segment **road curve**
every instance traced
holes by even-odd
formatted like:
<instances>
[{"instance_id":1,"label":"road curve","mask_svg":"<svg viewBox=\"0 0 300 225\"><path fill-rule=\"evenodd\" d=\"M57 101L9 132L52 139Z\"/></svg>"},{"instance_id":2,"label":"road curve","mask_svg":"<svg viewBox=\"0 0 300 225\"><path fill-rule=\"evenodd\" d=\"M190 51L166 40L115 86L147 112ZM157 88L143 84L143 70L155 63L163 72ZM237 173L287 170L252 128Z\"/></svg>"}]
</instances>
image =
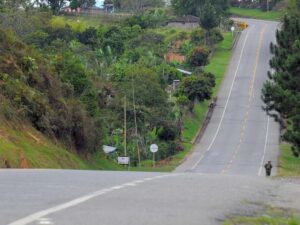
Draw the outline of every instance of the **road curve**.
<instances>
[{"instance_id":1,"label":"road curve","mask_svg":"<svg viewBox=\"0 0 300 225\"><path fill-rule=\"evenodd\" d=\"M261 92L262 86L267 77L267 72L269 69L269 61L271 57L269 49L270 43L275 41L275 32L279 23L247 19L241 19L249 25L247 29L243 31L238 44L234 50L232 59L218 95L218 101L211 120L200 143L196 143L193 152L183 164L176 169L176 172L194 172L218 174L259 175L263 175L262 165L267 161L271 160L276 168L279 146L279 126L272 118L268 118L266 114L262 109Z\"/></svg>"}]
</instances>

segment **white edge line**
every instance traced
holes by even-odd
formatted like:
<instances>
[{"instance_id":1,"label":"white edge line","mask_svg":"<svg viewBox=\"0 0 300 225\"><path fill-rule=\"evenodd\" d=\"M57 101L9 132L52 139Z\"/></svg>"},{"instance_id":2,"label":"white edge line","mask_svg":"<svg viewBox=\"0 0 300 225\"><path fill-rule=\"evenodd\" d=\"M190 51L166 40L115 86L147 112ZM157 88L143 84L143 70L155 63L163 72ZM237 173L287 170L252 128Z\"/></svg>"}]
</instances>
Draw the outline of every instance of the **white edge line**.
<instances>
[{"instance_id":1,"label":"white edge line","mask_svg":"<svg viewBox=\"0 0 300 225\"><path fill-rule=\"evenodd\" d=\"M265 159L266 151L268 142L269 130L270 117L268 115L267 124L267 129L266 131L265 142L263 156L260 164L260 168L258 172L258 176L261 176L262 171L263 167L263 163Z\"/></svg>"},{"instance_id":2,"label":"white edge line","mask_svg":"<svg viewBox=\"0 0 300 225\"><path fill-rule=\"evenodd\" d=\"M13 222L12 222L7 225L25 225L31 223L40 219L50 214L81 204L89 200L105 194L112 191L121 189L129 186L133 186L137 183L142 183L156 179L162 179L160 178L175 176L173 173L172 175L156 176L158 177L147 178L131 182L105 189L100 190L95 192L75 199L65 203L56 206L45 210L40 211L25 217Z\"/></svg>"},{"instance_id":3,"label":"white edge line","mask_svg":"<svg viewBox=\"0 0 300 225\"><path fill-rule=\"evenodd\" d=\"M229 101L229 100L231 96L235 81L236 81L236 79L240 65L241 61L244 51L248 37L249 33L247 30L247 34L243 44L243 47L241 52L240 55L237 68L236 69L235 73L230 89L229 94L227 98L225 106L222 114L221 119L216 132L211 142L206 151L206 152L210 151L211 148L218 134L222 124ZM203 155L194 165L192 168L192 170L194 170L204 157Z\"/></svg>"}]
</instances>

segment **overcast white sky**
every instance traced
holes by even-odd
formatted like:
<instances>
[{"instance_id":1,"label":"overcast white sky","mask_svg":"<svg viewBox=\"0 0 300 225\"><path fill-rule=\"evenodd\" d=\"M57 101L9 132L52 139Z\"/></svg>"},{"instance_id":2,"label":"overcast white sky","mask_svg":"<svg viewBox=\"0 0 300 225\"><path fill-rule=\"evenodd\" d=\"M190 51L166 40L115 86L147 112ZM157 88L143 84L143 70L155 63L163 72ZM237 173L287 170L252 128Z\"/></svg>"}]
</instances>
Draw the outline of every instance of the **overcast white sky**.
<instances>
[{"instance_id":1,"label":"overcast white sky","mask_svg":"<svg viewBox=\"0 0 300 225\"><path fill-rule=\"evenodd\" d=\"M104 0L96 0L96 6L100 7L104 6L103 5Z\"/></svg>"}]
</instances>

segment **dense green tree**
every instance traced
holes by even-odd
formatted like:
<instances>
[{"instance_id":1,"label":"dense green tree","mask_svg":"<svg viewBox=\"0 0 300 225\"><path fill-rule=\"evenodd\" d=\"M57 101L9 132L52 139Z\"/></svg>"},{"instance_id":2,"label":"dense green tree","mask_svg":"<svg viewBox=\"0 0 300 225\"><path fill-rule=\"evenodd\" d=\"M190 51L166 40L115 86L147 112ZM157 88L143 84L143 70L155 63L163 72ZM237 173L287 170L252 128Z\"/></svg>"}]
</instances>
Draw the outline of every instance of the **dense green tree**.
<instances>
[{"instance_id":1,"label":"dense green tree","mask_svg":"<svg viewBox=\"0 0 300 225\"><path fill-rule=\"evenodd\" d=\"M190 101L190 110L192 111L194 104L194 103L197 99L200 102L210 99L212 94L212 90L215 85L215 77L213 74L209 73L203 73L203 74L196 76L195 75L188 77L186 77L181 85L179 92L187 97Z\"/></svg>"},{"instance_id":2,"label":"dense green tree","mask_svg":"<svg viewBox=\"0 0 300 225\"><path fill-rule=\"evenodd\" d=\"M72 85L74 91L74 95L77 97L81 96L83 93L88 91L91 87L91 82L86 73L85 67L84 66L80 59L72 54L72 52L65 52L61 54L63 55L58 55L54 63L55 63L56 70L60 75L63 81Z\"/></svg>"},{"instance_id":3,"label":"dense green tree","mask_svg":"<svg viewBox=\"0 0 300 225\"><path fill-rule=\"evenodd\" d=\"M68 3L70 3L72 8L83 7L89 7L95 5L96 1L94 0L44 0L51 9L54 14L57 14L61 9L63 7Z\"/></svg>"},{"instance_id":4,"label":"dense green tree","mask_svg":"<svg viewBox=\"0 0 300 225\"><path fill-rule=\"evenodd\" d=\"M97 36L97 31L94 27L90 27L83 32L79 34L78 39L81 43L91 46L93 48L97 47L97 46L99 43Z\"/></svg>"},{"instance_id":5,"label":"dense green tree","mask_svg":"<svg viewBox=\"0 0 300 225\"><path fill-rule=\"evenodd\" d=\"M157 74L153 71L140 65L129 66L127 69L126 67L125 75L125 79L120 83L124 84L118 84L122 86L121 90L123 95L132 96L132 89L134 85L136 94L136 104L142 106L152 108L158 108L162 107L163 108L167 106L166 101L167 103L167 96L163 89L161 88L159 80ZM160 113L165 114L165 111Z\"/></svg>"},{"instance_id":6,"label":"dense green tree","mask_svg":"<svg viewBox=\"0 0 300 225\"><path fill-rule=\"evenodd\" d=\"M172 5L176 13L182 15L187 15L189 14L197 16L199 15L199 12L205 4L206 0L171 0ZM228 0L210 0L212 1L208 1L216 8L217 13L221 15L222 14L228 9L229 5L229 4Z\"/></svg>"},{"instance_id":7,"label":"dense green tree","mask_svg":"<svg viewBox=\"0 0 300 225\"><path fill-rule=\"evenodd\" d=\"M158 77L155 72L140 65L133 65L126 68L125 75L124 79L120 82L115 83L119 90L120 97L116 99L116 104L119 108L123 106L122 102L120 105L119 101L123 102L124 96L127 96L128 108L128 126L128 130L133 129L134 125L134 114L133 110L134 108L133 104L135 104L136 109L137 121L140 132L144 133L154 128L159 125L163 121L168 119L169 111L168 109L169 105L167 102L167 95L160 85ZM120 116L123 117L122 108L120 110ZM133 103L133 93L136 96ZM145 124L149 124L146 127Z\"/></svg>"},{"instance_id":8,"label":"dense green tree","mask_svg":"<svg viewBox=\"0 0 300 225\"><path fill-rule=\"evenodd\" d=\"M172 84L174 80L182 80L183 76L182 73L177 70L177 68L167 64L162 64L156 67L156 71L158 74L160 78L160 82L162 87L167 87L165 86L170 85Z\"/></svg>"},{"instance_id":9,"label":"dense green tree","mask_svg":"<svg viewBox=\"0 0 300 225\"><path fill-rule=\"evenodd\" d=\"M65 6L67 2L70 2L67 0L45 0L54 14L57 14L61 9L61 8Z\"/></svg>"},{"instance_id":10,"label":"dense green tree","mask_svg":"<svg viewBox=\"0 0 300 225\"><path fill-rule=\"evenodd\" d=\"M206 48L202 47L195 47L197 48L193 49L189 56L188 60L190 65L195 67L204 66L208 64L209 51Z\"/></svg>"},{"instance_id":11,"label":"dense green tree","mask_svg":"<svg viewBox=\"0 0 300 225\"><path fill-rule=\"evenodd\" d=\"M143 10L150 7L152 8L155 7L159 7L164 5L164 1L162 0L106 0L105 3L113 3L117 9L124 10L131 10L137 12L145 11Z\"/></svg>"},{"instance_id":12,"label":"dense green tree","mask_svg":"<svg viewBox=\"0 0 300 225\"><path fill-rule=\"evenodd\" d=\"M203 2L204 1L188 0L171 0L172 5L176 13L180 15L190 15L188 14L194 15L198 15L199 7Z\"/></svg>"},{"instance_id":13,"label":"dense green tree","mask_svg":"<svg viewBox=\"0 0 300 225\"><path fill-rule=\"evenodd\" d=\"M191 43L195 45L199 45L204 44L205 33L203 29L196 29L192 31L191 34Z\"/></svg>"},{"instance_id":14,"label":"dense green tree","mask_svg":"<svg viewBox=\"0 0 300 225\"><path fill-rule=\"evenodd\" d=\"M125 20L125 24L128 26L132 26L137 25L144 29L149 28L154 28L166 25L168 19L166 14L164 10L160 9L151 9L153 10L148 10L142 14L136 14L130 17Z\"/></svg>"},{"instance_id":15,"label":"dense green tree","mask_svg":"<svg viewBox=\"0 0 300 225\"><path fill-rule=\"evenodd\" d=\"M19 8L28 9L33 7L33 2L29 0L0 0L0 11L5 9L6 10L18 10Z\"/></svg>"},{"instance_id":16,"label":"dense green tree","mask_svg":"<svg viewBox=\"0 0 300 225\"><path fill-rule=\"evenodd\" d=\"M104 31L102 39L102 43L101 43L104 50L108 54L109 49L111 50L114 56L119 57L123 54L125 46L124 45L125 35L120 26L111 26L106 30Z\"/></svg>"},{"instance_id":17,"label":"dense green tree","mask_svg":"<svg viewBox=\"0 0 300 225\"><path fill-rule=\"evenodd\" d=\"M47 39L49 40L46 40L50 43L57 40L60 40L64 42L69 42L76 39L77 34L75 33L69 25L64 26L66 27L60 28L50 28L48 31L49 34Z\"/></svg>"},{"instance_id":18,"label":"dense green tree","mask_svg":"<svg viewBox=\"0 0 300 225\"><path fill-rule=\"evenodd\" d=\"M81 7L90 7L95 5L96 3L96 1L94 0L73 0L70 2L70 6L73 10L74 9Z\"/></svg>"},{"instance_id":19,"label":"dense green tree","mask_svg":"<svg viewBox=\"0 0 300 225\"><path fill-rule=\"evenodd\" d=\"M300 75L300 19L299 15L293 13L290 15L286 15L283 21L282 30L278 31L276 35L277 43L275 44L271 44L271 53L274 55L270 62L270 66L274 71L274 73L269 73L270 80L265 83L262 92L262 98L266 105L265 109L268 113L276 118L286 130L283 138L293 144L293 150L295 155L298 156L300 152Z\"/></svg>"},{"instance_id":20,"label":"dense green tree","mask_svg":"<svg viewBox=\"0 0 300 225\"><path fill-rule=\"evenodd\" d=\"M69 3L71 4L69 5L71 9L76 9L80 7L79 2L78 0L73 0Z\"/></svg>"},{"instance_id":21,"label":"dense green tree","mask_svg":"<svg viewBox=\"0 0 300 225\"><path fill-rule=\"evenodd\" d=\"M206 40L207 44L210 44L210 39L211 33L210 35L211 30L219 25L220 21L220 17L215 8L209 1L206 1L200 11L200 22L199 22L201 27L206 30Z\"/></svg>"}]
</instances>

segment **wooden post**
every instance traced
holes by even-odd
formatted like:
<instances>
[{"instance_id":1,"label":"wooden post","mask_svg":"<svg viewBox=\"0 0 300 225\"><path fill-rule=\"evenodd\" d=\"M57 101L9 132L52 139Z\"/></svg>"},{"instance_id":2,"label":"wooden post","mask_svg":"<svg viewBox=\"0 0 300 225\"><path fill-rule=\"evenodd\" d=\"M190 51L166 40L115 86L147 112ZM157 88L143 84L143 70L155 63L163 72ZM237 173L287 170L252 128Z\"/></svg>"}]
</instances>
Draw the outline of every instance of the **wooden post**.
<instances>
[{"instance_id":1,"label":"wooden post","mask_svg":"<svg viewBox=\"0 0 300 225\"><path fill-rule=\"evenodd\" d=\"M127 111L126 113L127 107L127 102L126 102L127 100L125 95L124 100L124 155L126 158L127 154Z\"/></svg>"},{"instance_id":2,"label":"wooden post","mask_svg":"<svg viewBox=\"0 0 300 225\"><path fill-rule=\"evenodd\" d=\"M132 80L132 84L133 100L133 104L134 114L135 130L136 148L137 147L138 163L139 167L141 167L140 148L139 150L138 139L138 134L137 121L136 112L135 97L135 90L133 81L133 77Z\"/></svg>"}]
</instances>

